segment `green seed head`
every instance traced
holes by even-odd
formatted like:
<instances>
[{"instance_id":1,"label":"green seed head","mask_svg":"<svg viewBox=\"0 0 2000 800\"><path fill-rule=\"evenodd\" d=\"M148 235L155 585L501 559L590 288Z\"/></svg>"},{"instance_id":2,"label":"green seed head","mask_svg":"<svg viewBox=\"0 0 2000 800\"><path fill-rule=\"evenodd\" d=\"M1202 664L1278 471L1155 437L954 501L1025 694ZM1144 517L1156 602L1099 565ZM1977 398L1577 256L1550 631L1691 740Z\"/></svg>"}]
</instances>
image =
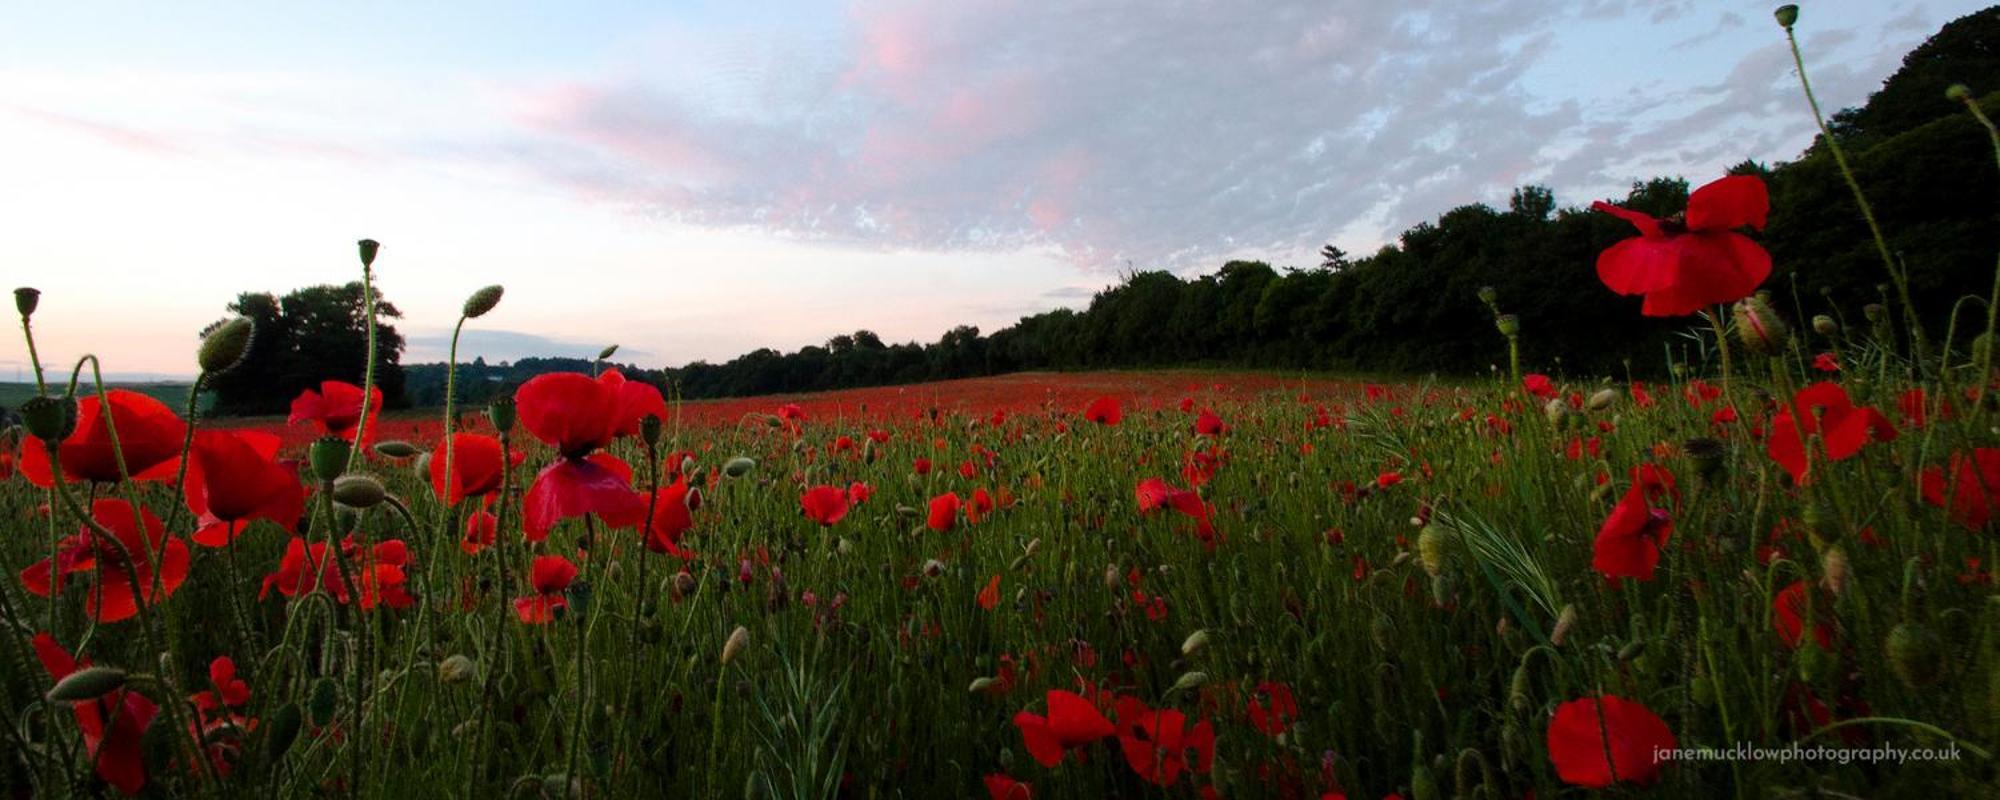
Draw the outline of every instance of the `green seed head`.
<instances>
[{"instance_id":1,"label":"green seed head","mask_svg":"<svg viewBox=\"0 0 2000 800\"><path fill-rule=\"evenodd\" d=\"M14 294L18 313L24 320L32 316L38 306L40 294L40 290L29 287L20 287L14 290Z\"/></svg>"},{"instance_id":2,"label":"green seed head","mask_svg":"<svg viewBox=\"0 0 2000 800\"><path fill-rule=\"evenodd\" d=\"M1510 337L1518 335L1520 331L1520 324L1517 316L1513 314L1503 314L1496 317L1496 327L1501 334Z\"/></svg>"},{"instance_id":3,"label":"green seed head","mask_svg":"<svg viewBox=\"0 0 2000 800\"><path fill-rule=\"evenodd\" d=\"M1785 29L1790 29L1796 24L1799 14L1799 7L1794 4L1786 4L1775 9L1774 16L1777 22Z\"/></svg>"},{"instance_id":4,"label":"green seed head","mask_svg":"<svg viewBox=\"0 0 2000 800\"><path fill-rule=\"evenodd\" d=\"M42 396L26 400L17 408L24 427L28 433L50 445L61 442L73 432L76 424L76 405L73 399L68 397Z\"/></svg>"},{"instance_id":5,"label":"green seed head","mask_svg":"<svg viewBox=\"0 0 2000 800\"><path fill-rule=\"evenodd\" d=\"M360 259L365 268L370 268L376 259L380 246L377 241L370 239L364 239L357 242Z\"/></svg>"},{"instance_id":6,"label":"green seed head","mask_svg":"<svg viewBox=\"0 0 2000 800\"><path fill-rule=\"evenodd\" d=\"M509 432L513 429L516 419L516 409L514 400L509 397L501 397L492 401L488 408L488 416L497 431L504 434Z\"/></svg>"},{"instance_id":7,"label":"green seed head","mask_svg":"<svg viewBox=\"0 0 2000 800\"><path fill-rule=\"evenodd\" d=\"M308 460L317 479L324 482L332 482L344 474L349 456L349 442L335 436L327 436L314 441L308 448Z\"/></svg>"}]
</instances>

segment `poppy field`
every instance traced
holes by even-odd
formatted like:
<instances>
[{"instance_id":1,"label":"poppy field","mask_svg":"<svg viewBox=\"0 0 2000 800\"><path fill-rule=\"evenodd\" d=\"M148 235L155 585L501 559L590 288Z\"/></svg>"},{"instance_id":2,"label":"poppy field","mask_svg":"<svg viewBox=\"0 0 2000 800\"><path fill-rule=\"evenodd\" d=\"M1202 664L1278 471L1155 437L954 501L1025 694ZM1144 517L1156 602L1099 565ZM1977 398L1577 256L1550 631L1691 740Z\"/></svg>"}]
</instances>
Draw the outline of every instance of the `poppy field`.
<instances>
[{"instance_id":1,"label":"poppy field","mask_svg":"<svg viewBox=\"0 0 2000 800\"><path fill-rule=\"evenodd\" d=\"M1520 361L1520 342L1562 322L1517 319L1489 288L1494 371L1479 377L1382 379L1192 370L1026 374L791 396L696 402L612 368L539 374L488 405L385 412L379 386L326 380L295 398L286 419L203 419L201 385L239 363L256 334L247 318L215 326L189 358L199 376L184 405L101 384L95 358L45 365L33 342L35 320L90 312L84 299L14 292L37 390L0 438L0 783L11 797L432 797L1546 798L1587 796L2000 797L2000 416L1992 353L2000 287L1937 327L1911 306L1904 266L1883 247L1883 303L1821 308L1772 293L1772 259L1758 242L1772 200L1755 174L1707 181L1669 218L1598 203L1632 230L1589 264L1562 264L1637 316L1684 319L1692 345L1621 375L1582 375ZM397 278L381 244L358 243L366 291ZM509 299L490 285L454 311L461 330Z\"/></svg>"}]
</instances>

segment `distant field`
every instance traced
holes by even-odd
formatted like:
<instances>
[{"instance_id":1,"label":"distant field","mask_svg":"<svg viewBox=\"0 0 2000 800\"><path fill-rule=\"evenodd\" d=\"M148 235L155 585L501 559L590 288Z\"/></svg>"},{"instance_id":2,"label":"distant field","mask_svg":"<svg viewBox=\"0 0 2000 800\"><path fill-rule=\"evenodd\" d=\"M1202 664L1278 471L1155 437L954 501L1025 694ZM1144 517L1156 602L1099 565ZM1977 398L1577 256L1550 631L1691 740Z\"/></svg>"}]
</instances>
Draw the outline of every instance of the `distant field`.
<instances>
[{"instance_id":1,"label":"distant field","mask_svg":"<svg viewBox=\"0 0 2000 800\"><path fill-rule=\"evenodd\" d=\"M189 383L146 382L142 383L109 383L106 388L122 388L146 394L161 400L178 411L185 406ZM20 403L36 394L34 383L0 382L0 405L9 408L17 407Z\"/></svg>"}]
</instances>

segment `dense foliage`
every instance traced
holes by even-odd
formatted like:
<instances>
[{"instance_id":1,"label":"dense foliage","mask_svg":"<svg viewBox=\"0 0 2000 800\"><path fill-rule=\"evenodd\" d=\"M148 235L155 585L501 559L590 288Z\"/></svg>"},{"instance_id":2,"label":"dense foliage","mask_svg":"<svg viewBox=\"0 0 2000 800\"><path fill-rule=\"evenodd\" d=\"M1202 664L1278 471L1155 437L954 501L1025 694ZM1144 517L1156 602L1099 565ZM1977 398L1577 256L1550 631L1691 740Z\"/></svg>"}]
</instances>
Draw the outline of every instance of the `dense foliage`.
<instances>
[{"instance_id":1,"label":"dense foliage","mask_svg":"<svg viewBox=\"0 0 2000 800\"><path fill-rule=\"evenodd\" d=\"M284 413L303 389L316 388L324 379L361 383L367 359L367 321L363 283L357 281L339 285L320 285L297 289L280 298L268 293L245 292L226 307L231 314L251 320L256 331L243 361L230 371L210 377L206 385L213 393L214 411L221 414L260 415ZM400 318L401 312L378 296L376 383L390 408L404 405L404 372L399 363L405 340L386 319ZM218 322L203 331L204 336L222 322Z\"/></svg>"}]
</instances>

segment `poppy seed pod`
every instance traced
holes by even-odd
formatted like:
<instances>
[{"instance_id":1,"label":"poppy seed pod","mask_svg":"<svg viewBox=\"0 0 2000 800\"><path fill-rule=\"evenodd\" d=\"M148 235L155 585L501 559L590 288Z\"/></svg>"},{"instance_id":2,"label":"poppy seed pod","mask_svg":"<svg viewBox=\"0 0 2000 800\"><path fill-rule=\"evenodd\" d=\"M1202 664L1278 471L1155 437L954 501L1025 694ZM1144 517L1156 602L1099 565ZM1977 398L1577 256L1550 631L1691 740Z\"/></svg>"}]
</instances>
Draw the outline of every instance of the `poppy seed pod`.
<instances>
[{"instance_id":1,"label":"poppy seed pod","mask_svg":"<svg viewBox=\"0 0 2000 800\"><path fill-rule=\"evenodd\" d=\"M1973 94L1969 87L1961 83L1956 83L1947 87L1945 94L1946 98L1951 101L1963 103L1970 102L1973 98Z\"/></svg>"},{"instance_id":2,"label":"poppy seed pod","mask_svg":"<svg viewBox=\"0 0 2000 800\"><path fill-rule=\"evenodd\" d=\"M1821 336L1830 337L1836 335L1839 331L1838 323L1830 316L1822 314L1814 316L1812 320L1813 330Z\"/></svg>"},{"instance_id":3,"label":"poppy seed pod","mask_svg":"<svg viewBox=\"0 0 2000 800\"><path fill-rule=\"evenodd\" d=\"M121 688L126 684L127 674L123 670L111 667L93 666L74 671L56 683L46 697L51 702L81 702L94 700Z\"/></svg>"},{"instance_id":4,"label":"poppy seed pod","mask_svg":"<svg viewBox=\"0 0 2000 800\"><path fill-rule=\"evenodd\" d=\"M732 632L725 643L720 656L721 663L726 666L734 660L749 643L749 632L746 627L739 625Z\"/></svg>"},{"instance_id":5,"label":"poppy seed pod","mask_svg":"<svg viewBox=\"0 0 2000 800\"><path fill-rule=\"evenodd\" d=\"M1477 295L1481 302L1489 306L1493 306L1497 301L1497 291L1493 286L1481 286L1477 291Z\"/></svg>"},{"instance_id":6,"label":"poppy seed pod","mask_svg":"<svg viewBox=\"0 0 2000 800\"><path fill-rule=\"evenodd\" d=\"M377 241L370 239L361 239L357 243L360 259L365 268L370 268L375 260L380 247Z\"/></svg>"},{"instance_id":7,"label":"poppy seed pod","mask_svg":"<svg viewBox=\"0 0 2000 800\"><path fill-rule=\"evenodd\" d=\"M349 443L337 436L327 436L314 441L308 448L308 461L313 470L314 477L323 482L332 482L341 476L345 471L349 456L348 449Z\"/></svg>"},{"instance_id":8,"label":"poppy seed pod","mask_svg":"<svg viewBox=\"0 0 2000 800\"><path fill-rule=\"evenodd\" d=\"M1520 324L1517 316L1513 314L1501 314L1495 318L1496 329L1504 336L1512 337L1518 335L1520 331Z\"/></svg>"},{"instance_id":9,"label":"poppy seed pod","mask_svg":"<svg viewBox=\"0 0 2000 800\"><path fill-rule=\"evenodd\" d=\"M504 287L496 284L484 287L475 292L466 300L462 309L462 316L469 319L479 318L494 309L501 300L504 293Z\"/></svg>"},{"instance_id":10,"label":"poppy seed pod","mask_svg":"<svg viewBox=\"0 0 2000 800\"><path fill-rule=\"evenodd\" d=\"M1781 320L1762 292L1739 301L1733 306L1732 311L1736 323L1735 328L1741 343L1752 351L1765 355L1774 355L1783 351L1789 341L1790 333L1788 326Z\"/></svg>"},{"instance_id":11,"label":"poppy seed pod","mask_svg":"<svg viewBox=\"0 0 2000 800\"><path fill-rule=\"evenodd\" d=\"M218 374L225 372L238 364L247 353L253 341L255 326L248 318L238 317L221 324L204 336L197 352L197 362L203 373Z\"/></svg>"},{"instance_id":12,"label":"poppy seed pod","mask_svg":"<svg viewBox=\"0 0 2000 800\"><path fill-rule=\"evenodd\" d=\"M1721 441L1710 438L1703 437L1686 440L1681 448L1695 464L1699 475L1706 480L1713 481L1721 476L1724 465L1725 447Z\"/></svg>"},{"instance_id":13,"label":"poppy seed pod","mask_svg":"<svg viewBox=\"0 0 2000 800\"><path fill-rule=\"evenodd\" d=\"M657 444L661 435L663 423L658 415L648 413L640 421L640 440L649 447Z\"/></svg>"},{"instance_id":14,"label":"poppy seed pod","mask_svg":"<svg viewBox=\"0 0 2000 800\"><path fill-rule=\"evenodd\" d=\"M501 397L492 401L488 408L487 415L497 431L503 434L510 433L516 423L516 409L514 400L510 397Z\"/></svg>"},{"instance_id":15,"label":"poppy seed pod","mask_svg":"<svg viewBox=\"0 0 2000 800\"><path fill-rule=\"evenodd\" d=\"M1796 24L1799 14L1799 7L1794 4L1786 4L1775 9L1774 14L1775 19L1783 28L1790 29Z\"/></svg>"},{"instance_id":16,"label":"poppy seed pod","mask_svg":"<svg viewBox=\"0 0 2000 800\"><path fill-rule=\"evenodd\" d=\"M40 290L30 287L19 287L14 290L15 301L18 312L23 319L30 318L38 307Z\"/></svg>"},{"instance_id":17,"label":"poppy seed pod","mask_svg":"<svg viewBox=\"0 0 2000 800\"><path fill-rule=\"evenodd\" d=\"M368 509L380 504L387 498L386 489L378 479L370 475L362 474L341 475L334 483L333 498L339 504L356 509Z\"/></svg>"},{"instance_id":18,"label":"poppy seed pod","mask_svg":"<svg viewBox=\"0 0 2000 800\"><path fill-rule=\"evenodd\" d=\"M74 429L76 422L76 405L73 399L66 397L40 396L24 401L17 410L28 433L40 439L52 448L67 438Z\"/></svg>"}]
</instances>

